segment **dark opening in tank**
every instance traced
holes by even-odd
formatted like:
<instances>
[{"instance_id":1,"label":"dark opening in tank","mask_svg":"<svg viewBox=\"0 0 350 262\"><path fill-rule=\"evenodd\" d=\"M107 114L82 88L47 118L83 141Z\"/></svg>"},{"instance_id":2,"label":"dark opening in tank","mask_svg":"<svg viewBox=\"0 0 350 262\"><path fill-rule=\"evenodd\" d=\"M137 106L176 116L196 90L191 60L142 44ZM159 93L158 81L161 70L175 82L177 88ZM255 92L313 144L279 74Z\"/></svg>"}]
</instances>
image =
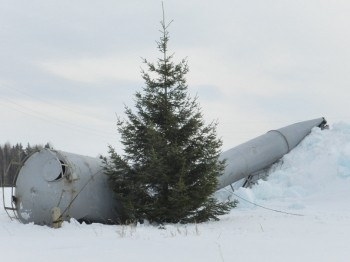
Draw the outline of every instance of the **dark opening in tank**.
<instances>
[{"instance_id":1,"label":"dark opening in tank","mask_svg":"<svg viewBox=\"0 0 350 262\"><path fill-rule=\"evenodd\" d=\"M66 172L66 164L61 160L59 160L61 164L61 170L62 170L58 176L53 180L51 181L57 181L61 179L65 176Z\"/></svg>"},{"instance_id":2,"label":"dark opening in tank","mask_svg":"<svg viewBox=\"0 0 350 262\"><path fill-rule=\"evenodd\" d=\"M62 170L58 177L53 181L56 181L61 179L65 176L66 172L66 164L61 160L59 160L61 164L61 168Z\"/></svg>"},{"instance_id":3,"label":"dark opening in tank","mask_svg":"<svg viewBox=\"0 0 350 262\"><path fill-rule=\"evenodd\" d=\"M64 176L65 176L66 170L66 165L61 159L60 161L62 169L61 177Z\"/></svg>"}]
</instances>

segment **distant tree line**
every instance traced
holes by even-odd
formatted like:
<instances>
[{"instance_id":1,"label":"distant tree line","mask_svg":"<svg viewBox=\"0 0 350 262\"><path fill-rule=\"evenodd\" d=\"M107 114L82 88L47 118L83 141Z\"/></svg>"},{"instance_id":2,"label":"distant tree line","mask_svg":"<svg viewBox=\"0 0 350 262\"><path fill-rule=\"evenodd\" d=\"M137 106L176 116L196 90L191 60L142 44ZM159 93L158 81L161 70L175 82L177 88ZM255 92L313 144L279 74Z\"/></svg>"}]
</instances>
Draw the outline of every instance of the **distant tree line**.
<instances>
[{"instance_id":1,"label":"distant tree line","mask_svg":"<svg viewBox=\"0 0 350 262\"><path fill-rule=\"evenodd\" d=\"M43 148L50 148L49 142L45 145L35 145L31 146L29 142L25 148L20 142L12 146L10 143L6 143L0 146L0 170L1 180L0 178L1 185L8 186L12 184L16 174L16 170L20 167L14 163L20 163L28 156L34 152L39 150ZM10 165L11 161L13 164Z\"/></svg>"}]
</instances>

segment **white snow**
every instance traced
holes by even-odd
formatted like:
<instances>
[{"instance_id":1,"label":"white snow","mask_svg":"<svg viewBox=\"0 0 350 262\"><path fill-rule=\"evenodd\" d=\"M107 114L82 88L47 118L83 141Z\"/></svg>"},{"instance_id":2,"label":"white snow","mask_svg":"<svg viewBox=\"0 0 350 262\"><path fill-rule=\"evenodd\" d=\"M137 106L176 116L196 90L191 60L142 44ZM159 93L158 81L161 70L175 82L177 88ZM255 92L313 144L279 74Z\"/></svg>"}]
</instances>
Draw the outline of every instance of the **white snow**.
<instances>
[{"instance_id":1,"label":"white snow","mask_svg":"<svg viewBox=\"0 0 350 262\"><path fill-rule=\"evenodd\" d=\"M90 225L80 224L73 220L69 223L65 221L61 229L57 229L29 224L24 225L15 220L11 221L3 209L0 209L0 246L2 261L153 261L212 261L316 261L335 262L350 261L350 124L338 123L329 130L322 131L315 128L305 140L279 163L275 165L266 181L261 181L251 189L239 188L234 194L264 207L259 207L241 199L239 206L228 215L223 216L219 222L211 222L195 225L167 225L164 230L150 225L124 226L94 224ZM235 198L229 187L216 194L222 198L229 196ZM6 194L10 195L10 190L6 190ZM268 209L285 212L276 212Z\"/></svg>"}]
</instances>

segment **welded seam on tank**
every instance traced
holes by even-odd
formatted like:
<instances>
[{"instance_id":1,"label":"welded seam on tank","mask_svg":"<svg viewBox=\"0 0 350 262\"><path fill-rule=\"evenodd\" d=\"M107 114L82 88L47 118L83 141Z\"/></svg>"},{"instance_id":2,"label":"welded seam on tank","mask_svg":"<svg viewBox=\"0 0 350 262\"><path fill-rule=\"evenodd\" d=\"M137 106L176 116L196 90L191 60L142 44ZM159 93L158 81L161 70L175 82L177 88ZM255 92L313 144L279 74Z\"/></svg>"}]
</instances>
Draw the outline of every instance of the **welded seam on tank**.
<instances>
[{"instance_id":1,"label":"welded seam on tank","mask_svg":"<svg viewBox=\"0 0 350 262\"><path fill-rule=\"evenodd\" d=\"M289 143L287 139L283 133L277 130L270 130L269 132L268 130L268 134L270 132L275 132L281 135L286 143L287 145L288 151L287 152L288 154L291 150Z\"/></svg>"}]
</instances>

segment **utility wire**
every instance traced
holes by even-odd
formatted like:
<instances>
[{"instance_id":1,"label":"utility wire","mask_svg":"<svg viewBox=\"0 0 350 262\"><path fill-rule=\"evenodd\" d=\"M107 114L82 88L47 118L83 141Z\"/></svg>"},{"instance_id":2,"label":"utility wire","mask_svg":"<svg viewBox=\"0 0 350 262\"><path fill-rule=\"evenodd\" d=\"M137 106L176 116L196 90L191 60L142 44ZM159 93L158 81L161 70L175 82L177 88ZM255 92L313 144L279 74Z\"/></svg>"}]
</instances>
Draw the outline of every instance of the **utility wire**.
<instances>
[{"instance_id":1,"label":"utility wire","mask_svg":"<svg viewBox=\"0 0 350 262\"><path fill-rule=\"evenodd\" d=\"M226 190L232 194L240 199L245 201L251 204L264 209L275 212L282 213L295 216L305 216L302 214L292 213L288 212L275 209L270 208L257 204L246 199L240 196L235 193L234 194L234 190L231 184L230 186L232 190L232 192L228 191L230 190L224 189Z\"/></svg>"},{"instance_id":2,"label":"utility wire","mask_svg":"<svg viewBox=\"0 0 350 262\"><path fill-rule=\"evenodd\" d=\"M5 88L12 91L15 91L20 94L26 96L35 100L38 100L42 102L51 106L53 106L62 110L69 111L67 112L73 113L77 115L86 117L94 120L101 121L101 119L97 117L92 116L89 114L88 113L84 114L71 108L61 105L63 104L58 104L51 101L51 102L48 101L39 97L34 96L26 92L14 87L4 86L6 85L0 85L0 88Z\"/></svg>"},{"instance_id":3,"label":"utility wire","mask_svg":"<svg viewBox=\"0 0 350 262\"><path fill-rule=\"evenodd\" d=\"M41 112L36 111L28 107L21 105L10 99L6 97L0 97L4 100L8 101L12 105L6 104L6 106L15 106L15 108L12 107L13 110L17 111L29 116L37 118L44 121L49 121L53 123L62 127L72 129L76 131L87 133L91 135L100 136L104 136L102 137L108 136L113 137L111 136L115 134L114 133L88 128L83 127L72 123L70 123L43 113ZM25 110L20 110L23 109Z\"/></svg>"}]
</instances>

